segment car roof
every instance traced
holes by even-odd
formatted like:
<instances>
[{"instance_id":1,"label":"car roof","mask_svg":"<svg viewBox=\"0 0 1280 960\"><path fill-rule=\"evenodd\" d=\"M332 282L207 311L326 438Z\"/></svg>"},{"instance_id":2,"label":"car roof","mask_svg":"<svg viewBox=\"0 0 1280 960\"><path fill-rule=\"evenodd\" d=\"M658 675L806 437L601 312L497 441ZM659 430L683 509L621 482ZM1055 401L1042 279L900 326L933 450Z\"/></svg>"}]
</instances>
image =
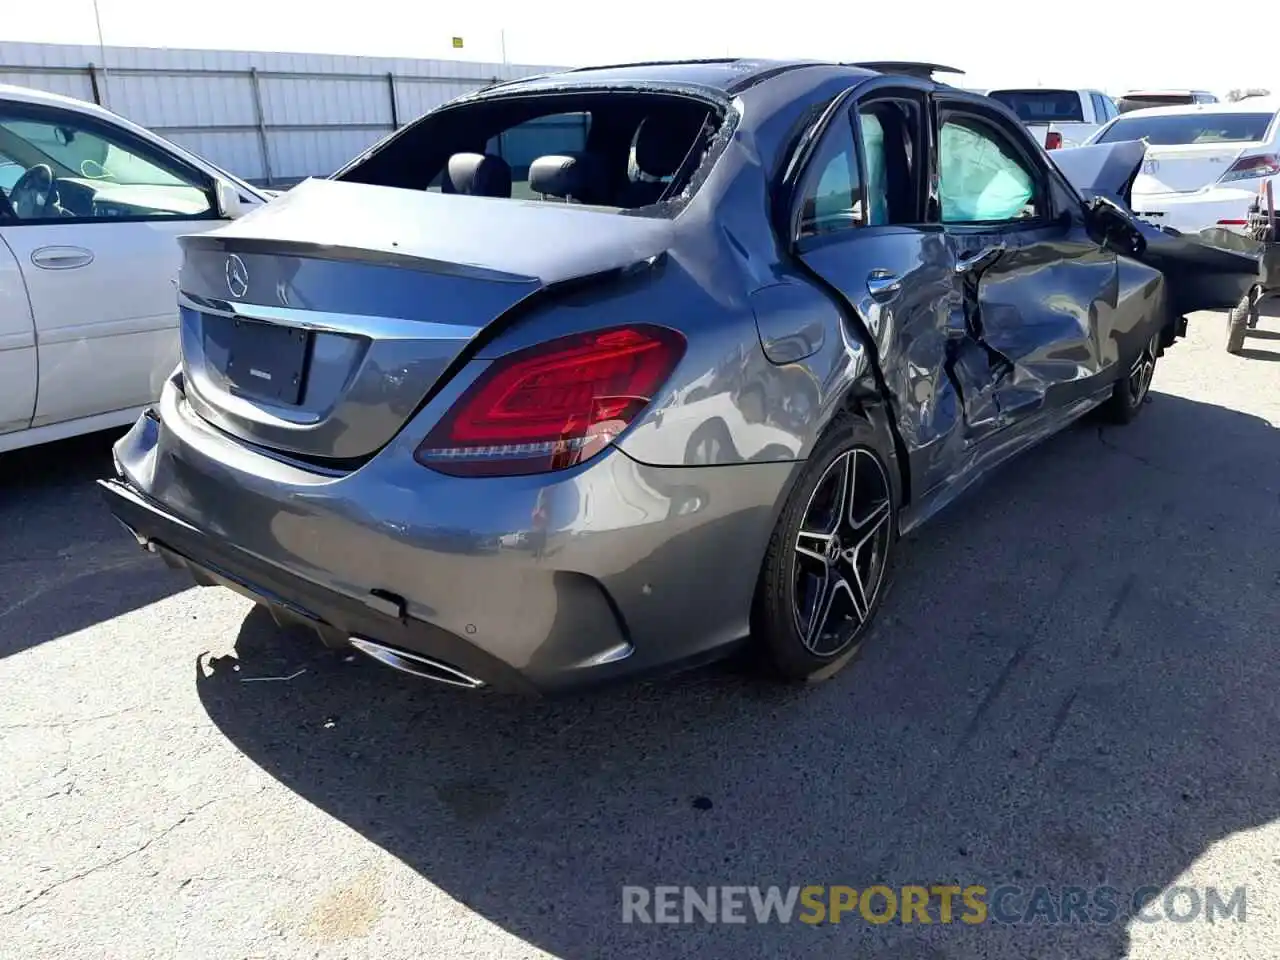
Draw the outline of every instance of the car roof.
<instances>
[{"instance_id":1,"label":"car roof","mask_svg":"<svg viewBox=\"0 0 1280 960\"><path fill-rule=\"evenodd\" d=\"M783 60L748 58L716 58L689 60L649 61L584 67L512 80L487 89L511 90L520 88L570 86L608 86L614 84L662 84L699 86L731 94L775 75L801 69L822 69L847 75L852 80L877 76L876 72L855 65L816 60Z\"/></svg>"},{"instance_id":2,"label":"car roof","mask_svg":"<svg viewBox=\"0 0 1280 960\"><path fill-rule=\"evenodd\" d=\"M1121 97L1135 97L1158 96L1203 94L1212 95L1210 91L1186 88L1145 88L1127 91Z\"/></svg>"},{"instance_id":3,"label":"car roof","mask_svg":"<svg viewBox=\"0 0 1280 960\"><path fill-rule=\"evenodd\" d=\"M1254 97L1232 103L1210 103L1170 105L1137 109L1121 115L1120 119L1184 115L1191 115L1202 113L1220 114L1225 113L1275 113L1280 110L1280 101L1275 98Z\"/></svg>"},{"instance_id":4,"label":"car roof","mask_svg":"<svg viewBox=\"0 0 1280 960\"><path fill-rule=\"evenodd\" d=\"M55 107L93 114L108 118L114 118L113 114L96 104L79 99L32 88L4 84L0 84L0 99L37 105Z\"/></svg>"}]
</instances>

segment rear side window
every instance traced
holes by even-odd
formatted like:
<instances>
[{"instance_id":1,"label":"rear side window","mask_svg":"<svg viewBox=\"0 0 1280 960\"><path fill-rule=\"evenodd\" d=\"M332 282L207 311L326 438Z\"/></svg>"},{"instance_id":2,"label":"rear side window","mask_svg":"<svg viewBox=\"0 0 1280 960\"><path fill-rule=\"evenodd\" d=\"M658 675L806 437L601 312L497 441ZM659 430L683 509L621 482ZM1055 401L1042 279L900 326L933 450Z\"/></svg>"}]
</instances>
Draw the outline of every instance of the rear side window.
<instances>
[{"instance_id":1,"label":"rear side window","mask_svg":"<svg viewBox=\"0 0 1280 960\"><path fill-rule=\"evenodd\" d=\"M939 139L939 189L942 222L947 223L1000 222L1035 217L1035 179L1014 150L995 129L983 123L956 118L947 120L942 126Z\"/></svg>"},{"instance_id":2,"label":"rear side window","mask_svg":"<svg viewBox=\"0 0 1280 960\"><path fill-rule=\"evenodd\" d=\"M852 128L847 115L842 115L832 123L808 165L800 194L801 200L798 239L829 234L861 226L865 221L862 206L862 187Z\"/></svg>"},{"instance_id":3,"label":"rear side window","mask_svg":"<svg viewBox=\"0 0 1280 960\"><path fill-rule=\"evenodd\" d=\"M1077 91L1071 90L1032 89L1028 90L994 90L988 95L1007 106L1025 123L1083 122L1084 118L1081 97Z\"/></svg>"},{"instance_id":4,"label":"rear side window","mask_svg":"<svg viewBox=\"0 0 1280 960\"><path fill-rule=\"evenodd\" d=\"M1097 143L1146 140L1153 145L1187 145L1209 143L1249 142L1263 140L1275 114L1271 113L1197 113L1137 117L1131 116L1120 118L1099 136Z\"/></svg>"}]
</instances>

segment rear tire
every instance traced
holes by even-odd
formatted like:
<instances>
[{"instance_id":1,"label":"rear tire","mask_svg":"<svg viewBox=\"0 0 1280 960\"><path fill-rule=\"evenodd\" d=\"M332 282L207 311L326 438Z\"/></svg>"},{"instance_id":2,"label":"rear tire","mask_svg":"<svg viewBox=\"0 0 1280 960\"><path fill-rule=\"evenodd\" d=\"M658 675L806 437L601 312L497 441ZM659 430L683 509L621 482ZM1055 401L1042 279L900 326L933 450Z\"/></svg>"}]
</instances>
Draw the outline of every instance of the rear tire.
<instances>
[{"instance_id":1,"label":"rear tire","mask_svg":"<svg viewBox=\"0 0 1280 960\"><path fill-rule=\"evenodd\" d=\"M1128 424L1138 416L1149 395L1151 383L1161 347L1162 331L1158 331L1144 347L1131 366L1129 372L1116 381L1111 397L1107 400L1102 409L1106 418L1116 424Z\"/></svg>"},{"instance_id":2,"label":"rear tire","mask_svg":"<svg viewBox=\"0 0 1280 960\"><path fill-rule=\"evenodd\" d=\"M767 671L779 679L812 682L830 678L859 653L888 585L897 538L898 500L891 441L860 416L850 413L838 417L809 458L783 510L770 542L757 589L753 613L753 633Z\"/></svg>"}]
</instances>

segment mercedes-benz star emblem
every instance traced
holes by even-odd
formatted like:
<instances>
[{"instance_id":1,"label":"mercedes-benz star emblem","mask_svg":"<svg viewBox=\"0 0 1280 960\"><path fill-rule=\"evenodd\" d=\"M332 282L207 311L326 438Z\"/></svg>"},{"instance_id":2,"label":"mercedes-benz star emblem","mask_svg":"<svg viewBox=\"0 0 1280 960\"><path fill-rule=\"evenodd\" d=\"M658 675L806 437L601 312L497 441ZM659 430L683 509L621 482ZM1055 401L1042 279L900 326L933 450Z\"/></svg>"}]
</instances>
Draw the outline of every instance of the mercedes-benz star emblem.
<instances>
[{"instance_id":1,"label":"mercedes-benz star emblem","mask_svg":"<svg viewBox=\"0 0 1280 960\"><path fill-rule=\"evenodd\" d=\"M231 295L236 298L244 297L248 289L249 277L247 269L243 261L238 255L233 254L227 257L225 265L225 277L228 289Z\"/></svg>"}]
</instances>

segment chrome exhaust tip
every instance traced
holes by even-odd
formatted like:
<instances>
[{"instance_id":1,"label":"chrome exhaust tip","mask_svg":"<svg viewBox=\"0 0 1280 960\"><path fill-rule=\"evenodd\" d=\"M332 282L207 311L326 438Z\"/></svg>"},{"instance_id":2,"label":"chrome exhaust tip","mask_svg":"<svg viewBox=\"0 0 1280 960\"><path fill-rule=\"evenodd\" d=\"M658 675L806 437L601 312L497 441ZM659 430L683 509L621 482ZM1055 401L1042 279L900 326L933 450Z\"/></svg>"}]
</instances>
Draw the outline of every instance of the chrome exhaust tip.
<instances>
[{"instance_id":1,"label":"chrome exhaust tip","mask_svg":"<svg viewBox=\"0 0 1280 960\"><path fill-rule=\"evenodd\" d=\"M385 645L365 638L355 636L348 638L351 646L377 661L396 670L445 685L467 689L477 689L485 686L484 682L437 660L418 654Z\"/></svg>"}]
</instances>

